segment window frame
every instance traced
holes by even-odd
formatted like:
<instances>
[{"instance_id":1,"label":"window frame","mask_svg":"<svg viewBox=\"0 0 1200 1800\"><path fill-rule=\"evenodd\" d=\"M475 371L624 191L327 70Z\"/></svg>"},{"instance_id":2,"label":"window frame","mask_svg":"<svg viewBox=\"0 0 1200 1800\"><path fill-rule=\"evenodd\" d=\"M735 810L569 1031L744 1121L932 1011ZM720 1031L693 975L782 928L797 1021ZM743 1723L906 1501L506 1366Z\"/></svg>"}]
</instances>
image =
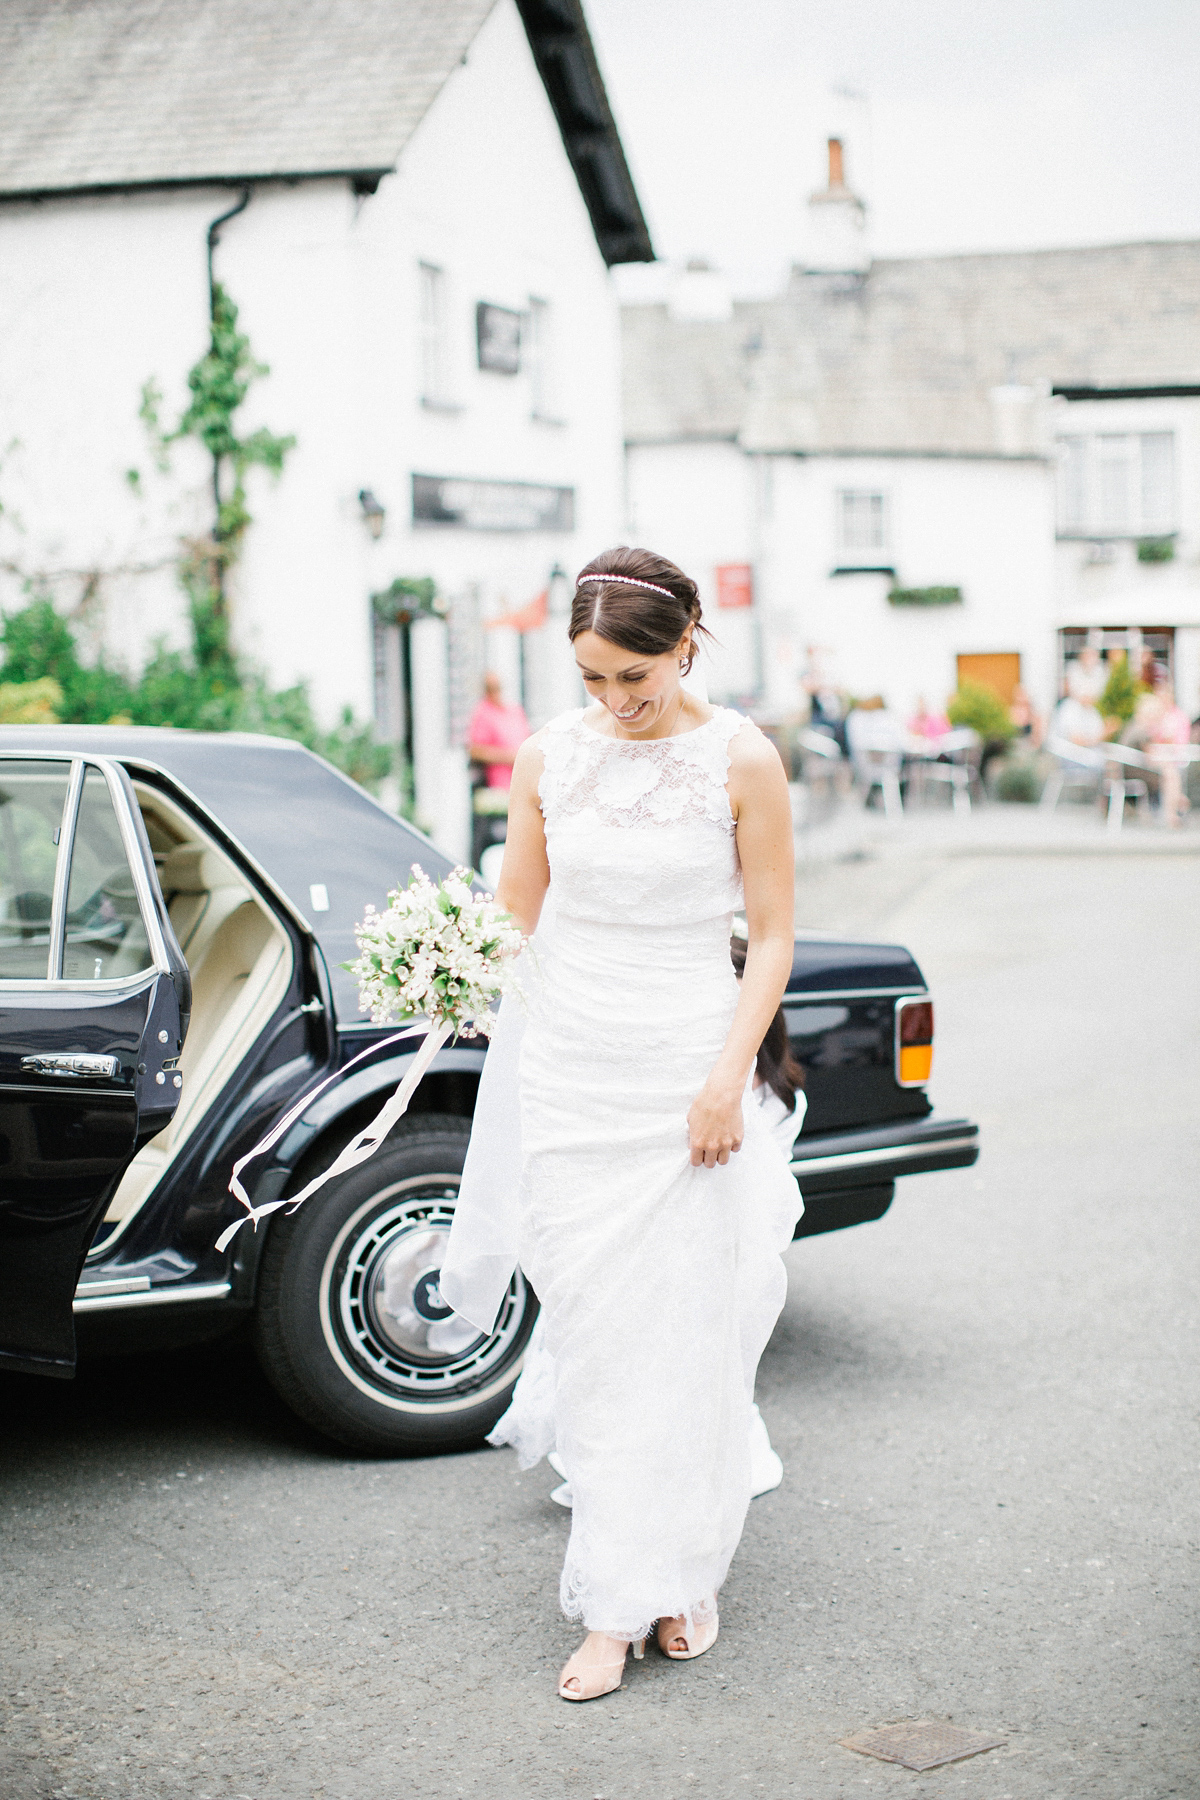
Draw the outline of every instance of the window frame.
<instances>
[{"instance_id":1,"label":"window frame","mask_svg":"<svg viewBox=\"0 0 1200 1800\"><path fill-rule=\"evenodd\" d=\"M558 363L555 353L554 303L543 295L529 295L523 361L530 379L530 417L538 423L559 426L565 423L558 380Z\"/></svg>"},{"instance_id":2,"label":"window frame","mask_svg":"<svg viewBox=\"0 0 1200 1800\"><path fill-rule=\"evenodd\" d=\"M35 752L0 754L0 769L7 762L34 761L69 765L67 792L64 801L51 902L50 935L46 976L0 976L0 994L43 991L51 987L55 992L105 994L137 991L160 977L174 973L139 840L118 765L106 757L39 749ZM65 955L68 889L85 774L92 767L102 774L116 815L122 847L133 878L134 889L152 960L147 967L121 976L87 980L65 978L62 973Z\"/></svg>"},{"instance_id":3,"label":"window frame","mask_svg":"<svg viewBox=\"0 0 1200 1800\"><path fill-rule=\"evenodd\" d=\"M865 562L873 556L878 560L879 556L890 551L892 534L892 511L890 495L887 490L874 487L837 487L835 491L835 550L838 558L851 564L856 559ZM846 532L848 513L847 502L878 501L879 507L879 530L878 541L869 543L851 543Z\"/></svg>"},{"instance_id":4,"label":"window frame","mask_svg":"<svg viewBox=\"0 0 1200 1800\"><path fill-rule=\"evenodd\" d=\"M448 413L461 411L461 405L453 396L450 345L449 280L445 266L422 257L417 260L419 349L420 359L419 401L422 407L431 411Z\"/></svg>"},{"instance_id":5,"label":"window frame","mask_svg":"<svg viewBox=\"0 0 1200 1800\"><path fill-rule=\"evenodd\" d=\"M1170 426L1156 429L1093 429L1089 431L1060 431L1056 437L1055 537L1057 541L1096 542L1137 542L1146 538L1174 538L1180 531L1178 430ZM1147 439L1169 442L1168 494L1165 515L1156 518L1147 515ZM1101 495L1102 470L1115 468L1123 462L1127 521L1120 524L1102 516ZM1123 458L1113 452L1117 444L1125 446Z\"/></svg>"}]
</instances>

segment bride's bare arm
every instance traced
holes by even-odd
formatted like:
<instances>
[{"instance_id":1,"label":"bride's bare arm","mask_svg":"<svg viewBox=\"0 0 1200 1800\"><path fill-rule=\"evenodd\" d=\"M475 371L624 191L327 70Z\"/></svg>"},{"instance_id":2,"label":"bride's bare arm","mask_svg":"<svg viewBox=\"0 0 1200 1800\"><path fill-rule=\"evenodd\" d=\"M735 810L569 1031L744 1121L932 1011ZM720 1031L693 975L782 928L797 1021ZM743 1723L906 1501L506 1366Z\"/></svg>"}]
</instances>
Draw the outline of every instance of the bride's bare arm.
<instances>
[{"instance_id":1,"label":"bride's bare arm","mask_svg":"<svg viewBox=\"0 0 1200 1800\"><path fill-rule=\"evenodd\" d=\"M539 734L521 744L514 762L504 856L495 899L511 914L524 934L531 935L537 925L550 879L543 818L538 795L538 785L544 767Z\"/></svg>"},{"instance_id":2,"label":"bride's bare arm","mask_svg":"<svg viewBox=\"0 0 1200 1800\"><path fill-rule=\"evenodd\" d=\"M764 1035L780 1003L792 966L794 935L794 856L790 805L785 774L776 749L759 732L742 730L732 739L729 790L744 881L748 947L737 1009L726 1043L688 1117L692 1165L712 1167L740 1149L743 1132L742 1102L745 1085Z\"/></svg>"}]
</instances>

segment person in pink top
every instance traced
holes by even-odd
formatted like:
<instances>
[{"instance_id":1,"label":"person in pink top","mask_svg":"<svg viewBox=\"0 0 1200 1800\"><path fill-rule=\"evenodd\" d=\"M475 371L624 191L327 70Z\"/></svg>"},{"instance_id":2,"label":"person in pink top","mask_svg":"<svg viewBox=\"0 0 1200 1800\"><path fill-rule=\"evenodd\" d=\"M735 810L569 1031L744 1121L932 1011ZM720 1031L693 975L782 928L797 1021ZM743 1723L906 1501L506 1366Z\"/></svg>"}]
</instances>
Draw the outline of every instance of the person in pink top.
<instances>
[{"instance_id":1,"label":"person in pink top","mask_svg":"<svg viewBox=\"0 0 1200 1800\"><path fill-rule=\"evenodd\" d=\"M950 721L944 712L930 712L924 697L918 697L916 710L907 727L911 736L933 740L946 735L951 729Z\"/></svg>"},{"instance_id":2,"label":"person in pink top","mask_svg":"<svg viewBox=\"0 0 1200 1800\"><path fill-rule=\"evenodd\" d=\"M1145 728L1145 752L1149 759L1158 765L1159 772L1162 816L1169 827L1178 827L1190 804L1183 790L1183 761L1176 748L1189 744L1191 728L1187 715L1176 703L1173 685L1164 670L1156 675L1153 692L1139 703L1135 724L1140 716Z\"/></svg>"},{"instance_id":3,"label":"person in pink top","mask_svg":"<svg viewBox=\"0 0 1200 1800\"><path fill-rule=\"evenodd\" d=\"M472 761L487 766L487 787L508 789L511 785L513 764L519 747L531 733L525 712L519 704L505 704L501 679L496 673L489 671L484 680L484 694L471 715L467 732L469 757Z\"/></svg>"}]
</instances>

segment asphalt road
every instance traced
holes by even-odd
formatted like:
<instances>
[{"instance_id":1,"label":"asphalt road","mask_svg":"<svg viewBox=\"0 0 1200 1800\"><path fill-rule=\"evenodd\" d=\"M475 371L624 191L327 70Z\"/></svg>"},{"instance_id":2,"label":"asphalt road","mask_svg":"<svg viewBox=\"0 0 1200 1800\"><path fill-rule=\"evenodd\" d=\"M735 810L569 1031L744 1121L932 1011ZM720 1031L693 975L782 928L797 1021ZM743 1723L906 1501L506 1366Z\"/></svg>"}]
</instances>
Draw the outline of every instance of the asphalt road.
<instances>
[{"instance_id":1,"label":"asphalt road","mask_svg":"<svg viewBox=\"0 0 1200 1800\"><path fill-rule=\"evenodd\" d=\"M834 1799L875 1793L987 1800L1151 1800L1200 1796L1195 1660L1197 1221L1198 864L1195 859L1029 857L860 861L807 875L801 913L812 922L903 938L918 954L939 1000L936 1104L979 1118L987 1148L976 1170L907 1179L883 1222L793 1247L790 1299L761 1371L760 1400L788 1473L780 1491L756 1502L724 1595L719 1646L692 1666L648 1655L616 1696L576 1709L555 1699L554 1673L576 1637L556 1613L556 1580L566 1529L544 1468L521 1476L509 1451L388 1464L345 1460L291 1421L244 1354L94 1364L72 1385L6 1378L3 1399L3 1800L112 1796L114 1800L391 1800L410 1795L508 1800L620 1800L639 1795ZM1005 1736L1006 1747L926 1775L865 1759L838 1745L849 1732L901 1718L942 1719Z\"/></svg>"}]
</instances>

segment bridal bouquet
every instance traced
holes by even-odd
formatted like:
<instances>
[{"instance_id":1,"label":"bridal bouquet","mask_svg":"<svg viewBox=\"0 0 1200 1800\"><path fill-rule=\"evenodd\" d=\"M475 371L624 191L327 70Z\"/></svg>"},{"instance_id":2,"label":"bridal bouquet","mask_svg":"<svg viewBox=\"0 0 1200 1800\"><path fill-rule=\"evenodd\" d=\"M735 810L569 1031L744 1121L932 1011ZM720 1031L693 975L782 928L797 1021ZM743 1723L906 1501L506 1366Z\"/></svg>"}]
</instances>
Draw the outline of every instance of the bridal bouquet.
<instances>
[{"instance_id":1,"label":"bridal bouquet","mask_svg":"<svg viewBox=\"0 0 1200 1800\"><path fill-rule=\"evenodd\" d=\"M258 1144L235 1163L228 1188L247 1210L219 1236L216 1247L222 1251L244 1223L254 1222L283 1206L293 1211L328 1181L369 1159L402 1115L438 1051L452 1035L492 1035L492 1003L513 985L512 966L525 941L511 917L488 896L472 892L469 872L460 866L436 886L416 863L409 884L390 893L384 911L369 905L354 932L360 956L343 966L359 980L360 1011L369 1012L374 1025L411 1020L422 1021L373 1045L301 1098ZM346 1075L360 1060L389 1045L417 1037L423 1040L402 1081L373 1121L345 1146L331 1165L298 1194L254 1208L240 1178L247 1164L273 1147L325 1089Z\"/></svg>"},{"instance_id":2,"label":"bridal bouquet","mask_svg":"<svg viewBox=\"0 0 1200 1800\"><path fill-rule=\"evenodd\" d=\"M359 979L360 1010L368 1012L376 1026L423 1015L439 1025L450 1023L461 1036L491 1035L493 1016L490 1003L510 985L506 970L524 942L519 930L491 898L472 893L469 872L459 867L437 887L416 863L408 888L392 890L382 913L369 904L362 922L354 928L360 957L344 966Z\"/></svg>"}]
</instances>

